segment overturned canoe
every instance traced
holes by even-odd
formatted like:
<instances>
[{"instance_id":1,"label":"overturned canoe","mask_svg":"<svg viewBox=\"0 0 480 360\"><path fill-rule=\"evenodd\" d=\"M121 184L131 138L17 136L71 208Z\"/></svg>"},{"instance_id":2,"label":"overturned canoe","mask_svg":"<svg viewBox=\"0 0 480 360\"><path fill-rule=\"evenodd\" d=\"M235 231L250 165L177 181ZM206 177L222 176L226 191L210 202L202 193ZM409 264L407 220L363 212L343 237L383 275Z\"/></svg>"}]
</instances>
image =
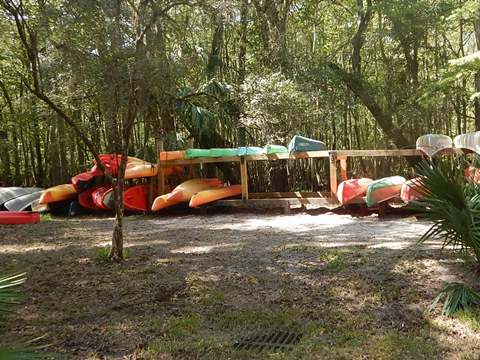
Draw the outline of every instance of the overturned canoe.
<instances>
[{"instance_id":1,"label":"overturned canoe","mask_svg":"<svg viewBox=\"0 0 480 360\"><path fill-rule=\"evenodd\" d=\"M281 153L288 153L288 148L282 145L267 144L264 149L266 154L269 155Z\"/></svg>"},{"instance_id":2,"label":"overturned canoe","mask_svg":"<svg viewBox=\"0 0 480 360\"><path fill-rule=\"evenodd\" d=\"M39 200L39 204L47 204L67 200L75 198L77 195L77 191L73 184L61 184L63 185L58 185L47 189L43 192Z\"/></svg>"},{"instance_id":3,"label":"overturned canoe","mask_svg":"<svg viewBox=\"0 0 480 360\"><path fill-rule=\"evenodd\" d=\"M288 152L298 152L319 151L326 150L326 144L321 141L312 139L297 135L295 135L292 139L288 146Z\"/></svg>"},{"instance_id":4,"label":"overturned canoe","mask_svg":"<svg viewBox=\"0 0 480 360\"><path fill-rule=\"evenodd\" d=\"M189 202L192 197L197 193L201 191L222 187L223 185L222 181L216 178L210 178L208 179L194 179L186 181L176 187L171 193L160 196L155 199L152 206L152 211L157 211L167 207L185 202Z\"/></svg>"},{"instance_id":5,"label":"overturned canoe","mask_svg":"<svg viewBox=\"0 0 480 360\"><path fill-rule=\"evenodd\" d=\"M29 208L32 209L32 205L35 206L38 202L43 192L44 191L39 191L24 195L23 195L8 201L4 203L5 208L9 211L23 211Z\"/></svg>"},{"instance_id":6,"label":"overturned canoe","mask_svg":"<svg viewBox=\"0 0 480 360\"><path fill-rule=\"evenodd\" d=\"M416 149L423 151L426 154L431 157L443 150L453 148L453 141L449 136L440 134L429 134L421 136L417 139L416 144Z\"/></svg>"},{"instance_id":7,"label":"overturned canoe","mask_svg":"<svg viewBox=\"0 0 480 360\"><path fill-rule=\"evenodd\" d=\"M99 186L95 187L93 187L86 190L82 192L78 195L78 201L81 206L87 209L94 210L98 210L99 208L95 203L93 199L93 193L101 187Z\"/></svg>"},{"instance_id":8,"label":"overturned canoe","mask_svg":"<svg viewBox=\"0 0 480 360\"><path fill-rule=\"evenodd\" d=\"M366 195L368 185L374 181L368 178L361 178L359 179L352 179L344 181L338 186L337 193L337 197L340 203L344 205L354 202L359 199Z\"/></svg>"},{"instance_id":9,"label":"overturned canoe","mask_svg":"<svg viewBox=\"0 0 480 360\"><path fill-rule=\"evenodd\" d=\"M406 180L404 177L398 176L391 176L393 177L388 177L377 180L369 184L367 188L366 199L367 206L370 207L383 202L396 198L400 196L401 189Z\"/></svg>"},{"instance_id":10,"label":"overturned canoe","mask_svg":"<svg viewBox=\"0 0 480 360\"><path fill-rule=\"evenodd\" d=\"M12 212L0 212L0 225L11 225L30 224L34 224L40 222L40 214L36 212L28 212L22 211L16 212Z\"/></svg>"},{"instance_id":11,"label":"overturned canoe","mask_svg":"<svg viewBox=\"0 0 480 360\"><path fill-rule=\"evenodd\" d=\"M149 184L140 184L142 185L137 185L129 187L130 188L125 189L123 199L124 206L126 210L144 212L148 211L148 204Z\"/></svg>"},{"instance_id":12,"label":"overturned canoe","mask_svg":"<svg viewBox=\"0 0 480 360\"><path fill-rule=\"evenodd\" d=\"M92 170L78 174L71 178L72 183L78 192L80 192L84 191L93 186L97 177L101 177L103 174L95 165Z\"/></svg>"},{"instance_id":13,"label":"overturned canoe","mask_svg":"<svg viewBox=\"0 0 480 360\"><path fill-rule=\"evenodd\" d=\"M242 192L241 185L234 185L230 186L227 186L220 188L201 191L194 195L192 197L190 201L189 206L193 208L199 207L206 204L211 203L215 201L240 195Z\"/></svg>"},{"instance_id":14,"label":"overturned canoe","mask_svg":"<svg viewBox=\"0 0 480 360\"><path fill-rule=\"evenodd\" d=\"M456 148L470 150L479 154L480 154L480 132L469 132L471 133L467 133L459 135L454 138L454 144Z\"/></svg>"},{"instance_id":15,"label":"overturned canoe","mask_svg":"<svg viewBox=\"0 0 480 360\"><path fill-rule=\"evenodd\" d=\"M105 193L111 189L111 187L107 186L103 186L96 188L92 193L91 197L92 197L93 202L98 209L107 210L109 208L105 206L103 201Z\"/></svg>"},{"instance_id":16,"label":"overturned canoe","mask_svg":"<svg viewBox=\"0 0 480 360\"><path fill-rule=\"evenodd\" d=\"M417 178L406 181L402 186L400 196L403 202L408 203L420 199L425 196L425 190L421 182L421 178Z\"/></svg>"},{"instance_id":17,"label":"overturned canoe","mask_svg":"<svg viewBox=\"0 0 480 360\"><path fill-rule=\"evenodd\" d=\"M40 188L32 187L4 187L0 188L0 205L2 205L8 201L24 195L36 192L37 192L43 189Z\"/></svg>"}]
</instances>

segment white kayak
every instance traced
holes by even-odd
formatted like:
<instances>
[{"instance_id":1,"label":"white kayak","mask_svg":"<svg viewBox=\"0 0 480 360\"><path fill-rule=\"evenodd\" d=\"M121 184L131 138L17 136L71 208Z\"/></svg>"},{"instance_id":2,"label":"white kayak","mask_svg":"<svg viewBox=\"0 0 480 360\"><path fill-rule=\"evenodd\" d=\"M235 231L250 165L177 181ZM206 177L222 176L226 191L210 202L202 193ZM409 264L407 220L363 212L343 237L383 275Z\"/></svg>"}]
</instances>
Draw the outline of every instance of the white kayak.
<instances>
[{"instance_id":1,"label":"white kayak","mask_svg":"<svg viewBox=\"0 0 480 360\"><path fill-rule=\"evenodd\" d=\"M477 153L480 154L480 131L478 132L473 132L462 134L459 135L454 138L454 144L456 148L465 149L467 149Z\"/></svg>"},{"instance_id":2,"label":"white kayak","mask_svg":"<svg viewBox=\"0 0 480 360\"><path fill-rule=\"evenodd\" d=\"M449 136L440 134L429 134L421 136L417 139L416 144L416 148L422 151L426 154L431 157L437 153L443 150L452 148L453 144L452 140Z\"/></svg>"},{"instance_id":3,"label":"white kayak","mask_svg":"<svg viewBox=\"0 0 480 360\"><path fill-rule=\"evenodd\" d=\"M24 195L29 194L43 190L41 188L31 187L3 187L1 188L0 189L0 206L7 202L8 201Z\"/></svg>"},{"instance_id":4,"label":"white kayak","mask_svg":"<svg viewBox=\"0 0 480 360\"><path fill-rule=\"evenodd\" d=\"M43 192L44 191L37 191L32 193L23 195L15 198L4 203L5 208L10 211L23 211L33 206L37 205L40 198Z\"/></svg>"}]
</instances>

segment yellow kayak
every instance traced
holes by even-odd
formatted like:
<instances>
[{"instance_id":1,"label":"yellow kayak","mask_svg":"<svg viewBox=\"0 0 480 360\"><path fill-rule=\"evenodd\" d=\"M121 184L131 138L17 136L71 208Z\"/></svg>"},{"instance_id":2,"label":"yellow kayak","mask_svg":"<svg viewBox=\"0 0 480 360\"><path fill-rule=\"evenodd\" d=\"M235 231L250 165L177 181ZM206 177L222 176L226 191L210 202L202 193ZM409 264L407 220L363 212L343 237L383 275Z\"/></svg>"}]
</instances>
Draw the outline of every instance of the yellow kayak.
<instances>
[{"instance_id":1,"label":"yellow kayak","mask_svg":"<svg viewBox=\"0 0 480 360\"><path fill-rule=\"evenodd\" d=\"M221 199L228 198L234 196L240 195L242 192L241 185L231 185L233 186L228 186L216 189L212 189L199 192L191 198L189 206L193 208L199 207L205 204L213 202Z\"/></svg>"},{"instance_id":2,"label":"yellow kayak","mask_svg":"<svg viewBox=\"0 0 480 360\"><path fill-rule=\"evenodd\" d=\"M186 181L176 187L171 193L159 196L154 201L152 207L152 211L157 211L170 206L185 202L189 202L192 197L197 193L201 191L222 187L222 181L216 178L211 178L209 179L194 179Z\"/></svg>"},{"instance_id":3,"label":"yellow kayak","mask_svg":"<svg viewBox=\"0 0 480 360\"><path fill-rule=\"evenodd\" d=\"M77 196L77 192L73 184L63 184L49 188L44 191L39 200L39 204L46 204L66 200L71 199Z\"/></svg>"}]
</instances>

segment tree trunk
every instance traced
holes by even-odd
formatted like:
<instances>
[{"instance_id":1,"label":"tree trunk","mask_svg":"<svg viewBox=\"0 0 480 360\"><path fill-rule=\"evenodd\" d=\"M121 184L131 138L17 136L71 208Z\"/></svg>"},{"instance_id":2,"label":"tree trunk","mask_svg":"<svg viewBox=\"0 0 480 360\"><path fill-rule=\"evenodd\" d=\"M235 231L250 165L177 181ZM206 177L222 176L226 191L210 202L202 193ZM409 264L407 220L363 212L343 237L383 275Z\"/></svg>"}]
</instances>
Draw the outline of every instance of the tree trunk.
<instances>
[{"instance_id":1,"label":"tree trunk","mask_svg":"<svg viewBox=\"0 0 480 360\"><path fill-rule=\"evenodd\" d=\"M216 26L214 31L212 40L211 45L211 49L206 69L206 76L208 80L214 78L217 74L218 70L221 70L222 61L221 58L221 52L223 44L224 30L225 26L222 18L219 18L216 22Z\"/></svg>"},{"instance_id":2,"label":"tree trunk","mask_svg":"<svg viewBox=\"0 0 480 360\"><path fill-rule=\"evenodd\" d=\"M238 79L237 83L241 84L244 82L246 74L246 59L247 47L248 25L248 5L247 0L243 0L241 5L240 16L240 24L241 22L240 33L239 49L238 58Z\"/></svg>"},{"instance_id":3,"label":"tree trunk","mask_svg":"<svg viewBox=\"0 0 480 360\"><path fill-rule=\"evenodd\" d=\"M474 101L475 113L475 129L480 132L480 71L478 71L475 75L475 91L477 95ZM480 51L480 20L476 20L474 25L475 27L475 34L476 38L477 50Z\"/></svg>"}]
</instances>

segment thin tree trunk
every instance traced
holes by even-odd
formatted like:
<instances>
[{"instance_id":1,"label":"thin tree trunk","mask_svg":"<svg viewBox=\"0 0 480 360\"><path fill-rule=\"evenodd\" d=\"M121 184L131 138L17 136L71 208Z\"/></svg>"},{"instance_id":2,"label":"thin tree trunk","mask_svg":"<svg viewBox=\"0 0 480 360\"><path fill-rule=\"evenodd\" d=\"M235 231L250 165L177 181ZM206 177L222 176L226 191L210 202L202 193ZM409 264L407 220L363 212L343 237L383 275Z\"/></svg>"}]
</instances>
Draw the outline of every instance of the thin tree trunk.
<instances>
[{"instance_id":1,"label":"thin tree trunk","mask_svg":"<svg viewBox=\"0 0 480 360\"><path fill-rule=\"evenodd\" d=\"M475 91L477 95L474 101L475 113L475 129L480 132L480 71L478 71L475 75ZM480 20L476 20L474 25L475 29L476 42L477 46L477 50L480 51Z\"/></svg>"}]
</instances>

